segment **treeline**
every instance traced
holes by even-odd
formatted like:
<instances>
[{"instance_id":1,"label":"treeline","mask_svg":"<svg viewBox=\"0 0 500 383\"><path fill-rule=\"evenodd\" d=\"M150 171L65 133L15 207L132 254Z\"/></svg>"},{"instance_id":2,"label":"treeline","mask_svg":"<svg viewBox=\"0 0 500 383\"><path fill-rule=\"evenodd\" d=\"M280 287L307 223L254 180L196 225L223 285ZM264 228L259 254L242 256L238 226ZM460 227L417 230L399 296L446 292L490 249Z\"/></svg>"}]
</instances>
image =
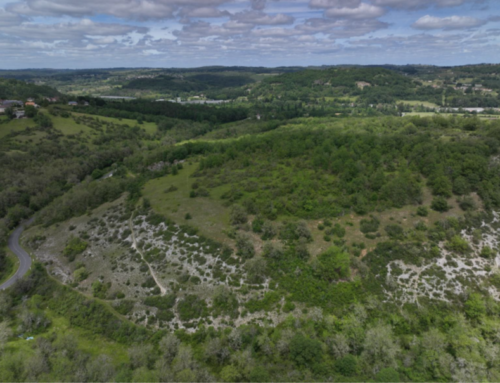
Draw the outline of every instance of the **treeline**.
<instances>
[{"instance_id":1,"label":"treeline","mask_svg":"<svg viewBox=\"0 0 500 383\"><path fill-rule=\"evenodd\" d=\"M231 106L211 107L204 105L185 105L169 102L155 102L144 100L136 100L127 102L117 102L107 101L103 103L101 101L102 106L80 108L82 112L110 117L137 119L142 119L148 116L160 116L181 119L185 119L199 122L206 121L214 123L224 123L242 120L247 118L248 112L246 108L240 106L236 107Z\"/></svg>"}]
</instances>

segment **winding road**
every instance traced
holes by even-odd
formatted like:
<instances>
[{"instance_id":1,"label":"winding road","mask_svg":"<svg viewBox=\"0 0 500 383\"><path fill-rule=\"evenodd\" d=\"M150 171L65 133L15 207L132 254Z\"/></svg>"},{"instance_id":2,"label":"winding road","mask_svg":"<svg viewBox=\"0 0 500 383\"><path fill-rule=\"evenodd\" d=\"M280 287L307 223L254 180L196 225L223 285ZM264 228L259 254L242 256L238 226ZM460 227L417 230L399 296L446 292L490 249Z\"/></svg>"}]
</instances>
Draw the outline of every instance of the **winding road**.
<instances>
[{"instance_id":1,"label":"winding road","mask_svg":"<svg viewBox=\"0 0 500 383\"><path fill-rule=\"evenodd\" d=\"M0 285L0 290L4 290L12 286L17 280L22 278L30 269L32 260L28 253L20 246L19 241L21 235L24 230L25 226L30 224L33 222L33 218L21 224L9 237L8 246L11 251L18 257L20 262L17 270L15 274L7 281Z\"/></svg>"}]
</instances>

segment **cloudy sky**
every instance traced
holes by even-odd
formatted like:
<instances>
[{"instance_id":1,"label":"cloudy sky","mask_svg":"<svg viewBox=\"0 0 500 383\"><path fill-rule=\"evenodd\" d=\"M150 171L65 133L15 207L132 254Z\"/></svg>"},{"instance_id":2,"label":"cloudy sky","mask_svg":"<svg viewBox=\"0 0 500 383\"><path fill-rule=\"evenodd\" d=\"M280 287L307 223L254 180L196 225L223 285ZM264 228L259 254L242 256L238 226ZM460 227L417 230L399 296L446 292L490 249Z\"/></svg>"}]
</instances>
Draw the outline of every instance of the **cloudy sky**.
<instances>
[{"instance_id":1,"label":"cloudy sky","mask_svg":"<svg viewBox=\"0 0 500 383\"><path fill-rule=\"evenodd\" d=\"M0 69L32 68L177 67L191 67L209 65L235 65L258 66L357 64L426 64L451 65L500 62L500 1L496 0L16 0L0 0Z\"/></svg>"}]
</instances>

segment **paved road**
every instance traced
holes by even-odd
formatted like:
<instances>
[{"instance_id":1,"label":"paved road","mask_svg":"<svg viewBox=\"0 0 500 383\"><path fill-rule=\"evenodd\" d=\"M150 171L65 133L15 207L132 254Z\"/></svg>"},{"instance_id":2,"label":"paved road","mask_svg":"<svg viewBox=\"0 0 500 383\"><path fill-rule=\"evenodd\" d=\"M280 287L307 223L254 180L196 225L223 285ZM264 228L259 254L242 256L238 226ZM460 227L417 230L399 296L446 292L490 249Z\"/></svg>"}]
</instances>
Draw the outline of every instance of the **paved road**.
<instances>
[{"instance_id":1,"label":"paved road","mask_svg":"<svg viewBox=\"0 0 500 383\"><path fill-rule=\"evenodd\" d=\"M18 257L20 262L19 267L15 274L7 281L0 285L0 290L3 290L7 288L12 286L17 280L21 278L27 273L31 266L31 258L27 252L20 246L19 241L21 235L24 230L25 225L27 225L33 222L33 219L30 219L22 224L13 232L8 241L8 246L11 251Z\"/></svg>"}]
</instances>

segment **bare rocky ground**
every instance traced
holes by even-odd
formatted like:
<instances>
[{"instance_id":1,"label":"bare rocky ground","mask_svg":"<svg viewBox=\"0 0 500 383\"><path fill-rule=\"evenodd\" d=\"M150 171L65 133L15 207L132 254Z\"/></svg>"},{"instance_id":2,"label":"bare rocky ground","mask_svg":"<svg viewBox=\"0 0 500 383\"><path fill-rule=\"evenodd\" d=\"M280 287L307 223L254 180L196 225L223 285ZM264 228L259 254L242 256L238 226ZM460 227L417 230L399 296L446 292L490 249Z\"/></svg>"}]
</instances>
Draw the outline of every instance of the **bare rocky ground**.
<instances>
[{"instance_id":1,"label":"bare rocky ground","mask_svg":"<svg viewBox=\"0 0 500 383\"><path fill-rule=\"evenodd\" d=\"M34 227L26 231L23 238L24 244L45 265L52 276L89 296L94 296L107 302L121 314L138 323L156 328L185 329L192 332L200 323L218 328L252 323L274 326L290 314L280 310L284 303L283 299L269 310L248 312L245 305L249 300L260 300L274 287L272 281L263 279L259 284L250 283L243 261L229 249L198 235L187 227L165 220L145 209L127 210L124 198L104 205L89 214L48 228ZM482 223L480 236L462 230L461 237L469 243L469 251L461 254L449 251L445 242L440 243L438 256L424 262L416 262L419 266L398 260L387 263L386 294L387 301L418 304L423 298L450 302L459 295L466 293L469 287L480 287L500 301L500 291L490 280L500 273L500 258L498 254L500 237L500 218L496 213L491 221ZM78 238L88 246L73 259L63 254L72 238ZM221 295L234 298L232 311L217 309L215 301ZM489 246L495 255L488 260L480 255L484 246ZM299 306L291 314L302 315ZM186 310L196 311L187 315Z\"/></svg>"},{"instance_id":2,"label":"bare rocky ground","mask_svg":"<svg viewBox=\"0 0 500 383\"><path fill-rule=\"evenodd\" d=\"M480 287L485 290L496 300L500 300L500 292L498 287L489 282L493 278L500 277L500 257L499 253L500 227L500 216L495 211L491 223L482 222L480 240L474 239L473 235L465 230L461 231L461 238L467 241L470 249L464 254L449 251L446 247L446 243L442 241L439 245L440 256L421 266L406 264L400 260L390 262L387 266L387 283L394 288L385 291L388 300L397 301L401 303L418 303L421 298L441 300L448 302L458 295L465 294L469 287ZM493 256L488 259L481 256L481 250L486 246L493 250Z\"/></svg>"},{"instance_id":3,"label":"bare rocky ground","mask_svg":"<svg viewBox=\"0 0 500 383\"><path fill-rule=\"evenodd\" d=\"M48 272L55 278L89 296L95 296L108 302L124 315L138 323L164 328L185 328L191 332L200 322L197 317L183 320L179 314L179 305L188 296L193 295L206 302L207 308L201 322L217 327L254 322L262 324L276 324L280 319L277 313L267 313L263 311L248 314L242 305L249 300L262 298L269 289L269 279L257 285L249 282L242 261L235 255L223 254L222 249L173 223L151 222L146 211L132 212L126 210L124 199L119 199L113 203L105 204L88 215L71 219L67 222L46 228L36 226L26 231L23 238L23 245L30 249L37 259L46 265ZM221 290L234 294L238 302L237 313L232 315L211 310L214 294ZM172 312L159 320L161 308L145 304L148 298L173 296L175 304L166 311ZM72 238L78 238L88 244L85 250L71 259L63 254L65 249ZM96 294L96 284L104 287L104 294ZM83 269L85 277L78 277Z\"/></svg>"}]
</instances>

